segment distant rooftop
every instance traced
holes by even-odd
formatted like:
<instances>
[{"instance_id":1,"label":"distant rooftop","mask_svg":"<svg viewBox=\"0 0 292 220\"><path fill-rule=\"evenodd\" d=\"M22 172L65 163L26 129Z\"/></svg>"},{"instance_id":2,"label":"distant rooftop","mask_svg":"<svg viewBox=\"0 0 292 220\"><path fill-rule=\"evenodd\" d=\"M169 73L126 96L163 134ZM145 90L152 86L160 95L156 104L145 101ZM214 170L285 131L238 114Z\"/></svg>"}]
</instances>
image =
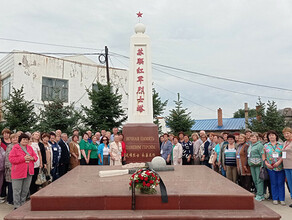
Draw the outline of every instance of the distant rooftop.
<instances>
[{"instance_id":1,"label":"distant rooftop","mask_svg":"<svg viewBox=\"0 0 292 220\"><path fill-rule=\"evenodd\" d=\"M231 130L229 131L236 130L240 130L245 129L245 118L223 118L223 126L219 127L218 124L218 119L211 119L195 120L195 123L193 127L192 128L193 131L205 130L206 131L222 131Z\"/></svg>"}]
</instances>

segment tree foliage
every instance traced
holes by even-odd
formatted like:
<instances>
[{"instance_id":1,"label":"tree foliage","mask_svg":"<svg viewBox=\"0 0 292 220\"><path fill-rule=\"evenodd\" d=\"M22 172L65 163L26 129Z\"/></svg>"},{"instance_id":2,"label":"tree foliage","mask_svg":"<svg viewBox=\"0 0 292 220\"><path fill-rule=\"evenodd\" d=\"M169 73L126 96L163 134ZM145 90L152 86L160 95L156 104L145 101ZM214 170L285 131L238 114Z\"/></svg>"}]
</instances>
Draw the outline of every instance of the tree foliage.
<instances>
[{"instance_id":1,"label":"tree foliage","mask_svg":"<svg viewBox=\"0 0 292 220\"><path fill-rule=\"evenodd\" d=\"M159 94L160 93L156 92L155 88L152 89L153 103L153 118L156 119L156 117L162 115L164 112L168 102L168 100L167 100L163 102L159 96Z\"/></svg>"},{"instance_id":2,"label":"tree foliage","mask_svg":"<svg viewBox=\"0 0 292 220\"><path fill-rule=\"evenodd\" d=\"M245 110L243 109L238 109L237 111L233 113L233 118L245 118ZM248 109L248 116L249 118L253 118L256 117L256 109Z\"/></svg>"},{"instance_id":3,"label":"tree foliage","mask_svg":"<svg viewBox=\"0 0 292 220\"><path fill-rule=\"evenodd\" d=\"M24 95L23 86L19 89L17 89L13 88L12 94L11 94L9 99L5 101L4 102L3 111L4 117L3 117L6 122L4 123L5 127L7 127L11 130L16 130L16 131L20 130L25 132L26 131L31 131L33 126L34 126L37 121L37 119L36 115L34 111L34 105L32 104L33 100L28 101L24 99Z\"/></svg>"},{"instance_id":4,"label":"tree foliage","mask_svg":"<svg viewBox=\"0 0 292 220\"><path fill-rule=\"evenodd\" d=\"M163 102L159 96L158 92L156 92L155 88L152 89L153 107L153 116L154 122L158 127L159 134L160 133L162 133L162 127L159 123L159 119L158 121L157 117L163 114L167 105L168 101L169 100L167 100Z\"/></svg>"},{"instance_id":5,"label":"tree foliage","mask_svg":"<svg viewBox=\"0 0 292 220\"><path fill-rule=\"evenodd\" d=\"M248 127L253 131L260 132L266 132L270 130L274 130L280 135L278 136L282 136L282 131L285 126L285 120L283 115L282 115L278 112L276 103L273 101L268 101L267 104L263 103L260 99L257 103L257 105L261 107L260 108L258 112L258 116L260 120L255 119L250 122Z\"/></svg>"},{"instance_id":6,"label":"tree foliage","mask_svg":"<svg viewBox=\"0 0 292 220\"><path fill-rule=\"evenodd\" d=\"M72 133L72 130L80 125L80 115L81 117L80 111L75 110L74 105L74 103L73 103L69 105L64 105L64 101L57 97L56 96L53 100L46 103L44 103L44 108L40 110L39 118L39 122L36 126L36 130L37 129L43 132L47 132L54 131L58 129L69 134Z\"/></svg>"},{"instance_id":7,"label":"tree foliage","mask_svg":"<svg viewBox=\"0 0 292 220\"><path fill-rule=\"evenodd\" d=\"M178 92L178 100L173 102L175 102L175 108L171 110L170 109L170 113L168 117L166 117L166 125L171 129L174 134L178 134L178 132L182 131L186 133L190 133L191 131L191 129L195 122L194 121L191 117L190 114L192 113L188 112L187 113L187 108L183 108L182 105L183 103L181 99L180 101L180 96Z\"/></svg>"},{"instance_id":8,"label":"tree foliage","mask_svg":"<svg viewBox=\"0 0 292 220\"><path fill-rule=\"evenodd\" d=\"M117 95L117 91L113 93L111 85L103 85L97 82L97 90L87 90L88 95L91 102L91 104L89 107L85 106L82 106L84 113L83 117L85 125L91 129L96 131L101 129L110 130L114 127L120 127L123 122L127 120L124 109L122 109L121 103L122 95Z\"/></svg>"}]
</instances>

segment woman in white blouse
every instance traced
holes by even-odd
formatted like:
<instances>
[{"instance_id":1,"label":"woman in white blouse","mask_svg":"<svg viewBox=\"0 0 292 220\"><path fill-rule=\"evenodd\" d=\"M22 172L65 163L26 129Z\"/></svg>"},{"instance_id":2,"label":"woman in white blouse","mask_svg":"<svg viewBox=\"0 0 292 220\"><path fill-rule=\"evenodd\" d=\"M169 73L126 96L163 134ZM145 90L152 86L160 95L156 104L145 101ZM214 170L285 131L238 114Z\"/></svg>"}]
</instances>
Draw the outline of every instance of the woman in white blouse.
<instances>
[{"instance_id":1,"label":"woman in white blouse","mask_svg":"<svg viewBox=\"0 0 292 220\"><path fill-rule=\"evenodd\" d=\"M182 146L178 141L178 137L175 136L173 139L174 143L173 152L172 150L173 160L173 165L182 165Z\"/></svg>"}]
</instances>

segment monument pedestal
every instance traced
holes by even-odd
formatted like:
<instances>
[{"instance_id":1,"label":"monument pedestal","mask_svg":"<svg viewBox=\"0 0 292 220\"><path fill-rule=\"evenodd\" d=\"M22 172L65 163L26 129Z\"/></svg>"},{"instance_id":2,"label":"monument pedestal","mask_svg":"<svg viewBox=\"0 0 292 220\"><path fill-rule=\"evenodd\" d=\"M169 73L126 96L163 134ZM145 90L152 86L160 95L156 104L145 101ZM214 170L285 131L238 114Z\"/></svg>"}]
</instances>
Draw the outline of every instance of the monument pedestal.
<instances>
[{"instance_id":1,"label":"monument pedestal","mask_svg":"<svg viewBox=\"0 0 292 220\"><path fill-rule=\"evenodd\" d=\"M131 210L132 195L129 189L129 181L130 175L117 176L104 178L100 178L98 174L99 170L121 169L120 165L116 167L102 166L79 166L74 169L56 181L31 196L31 200L5 217L6 220L24 219L28 220L32 219L47 220L52 219L56 220L73 219L204 219L208 220L217 219L228 219L257 220L262 219L279 220L280 216L270 209L254 200L254 195L208 168L205 166L176 166L175 171L159 173L166 186L169 200L169 203L162 203L160 195L159 187L157 187L157 194L151 195L140 194L136 189L136 210Z\"/></svg>"},{"instance_id":2,"label":"monument pedestal","mask_svg":"<svg viewBox=\"0 0 292 220\"><path fill-rule=\"evenodd\" d=\"M158 128L156 124L152 123L128 123L123 127L124 141L126 145L127 153L126 152L127 163L136 162L149 162L156 156L160 155L159 139L158 132Z\"/></svg>"}]
</instances>

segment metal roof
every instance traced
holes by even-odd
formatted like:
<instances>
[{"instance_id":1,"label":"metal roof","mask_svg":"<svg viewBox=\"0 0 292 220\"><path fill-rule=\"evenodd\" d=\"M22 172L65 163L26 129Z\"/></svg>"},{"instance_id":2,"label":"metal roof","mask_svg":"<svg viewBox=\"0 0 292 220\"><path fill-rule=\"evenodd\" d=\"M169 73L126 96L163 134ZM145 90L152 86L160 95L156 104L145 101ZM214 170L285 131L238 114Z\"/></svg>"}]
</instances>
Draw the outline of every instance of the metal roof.
<instances>
[{"instance_id":1,"label":"metal roof","mask_svg":"<svg viewBox=\"0 0 292 220\"><path fill-rule=\"evenodd\" d=\"M205 131L228 130L240 130L245 129L245 118L223 118L223 126L219 127L218 124L218 119L212 119L196 120L194 125L192 128L193 131L205 130Z\"/></svg>"}]
</instances>

